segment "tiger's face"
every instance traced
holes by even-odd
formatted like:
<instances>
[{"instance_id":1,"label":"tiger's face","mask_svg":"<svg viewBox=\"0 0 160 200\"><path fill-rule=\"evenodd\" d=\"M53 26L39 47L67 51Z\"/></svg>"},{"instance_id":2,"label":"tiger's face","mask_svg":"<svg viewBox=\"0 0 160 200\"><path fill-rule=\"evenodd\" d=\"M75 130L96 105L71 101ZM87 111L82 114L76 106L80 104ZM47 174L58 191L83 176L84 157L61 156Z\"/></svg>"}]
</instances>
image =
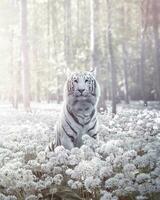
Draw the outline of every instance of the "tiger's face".
<instances>
[{"instance_id":1,"label":"tiger's face","mask_svg":"<svg viewBox=\"0 0 160 200\"><path fill-rule=\"evenodd\" d=\"M83 73L81 72L73 74L68 80L67 83L67 95L69 96L71 95L78 98L88 97L92 95L92 96L96 96L96 90L97 84L95 79L91 73L89 72L85 72Z\"/></svg>"}]
</instances>

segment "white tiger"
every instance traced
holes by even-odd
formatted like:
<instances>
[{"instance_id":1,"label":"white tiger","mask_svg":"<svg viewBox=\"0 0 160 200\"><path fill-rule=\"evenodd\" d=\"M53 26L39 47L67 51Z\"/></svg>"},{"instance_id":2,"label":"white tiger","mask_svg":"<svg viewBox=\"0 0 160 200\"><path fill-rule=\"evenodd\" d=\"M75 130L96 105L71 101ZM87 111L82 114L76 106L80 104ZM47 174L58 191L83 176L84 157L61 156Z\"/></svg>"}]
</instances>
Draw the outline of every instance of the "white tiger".
<instances>
[{"instance_id":1,"label":"white tiger","mask_svg":"<svg viewBox=\"0 0 160 200\"><path fill-rule=\"evenodd\" d=\"M82 135L87 134L96 139L98 125L97 118L96 109L100 94L100 90L99 85L94 76L91 72L79 72L71 75L68 79L64 88L64 102L62 111L60 119L56 125L55 130L55 139L48 147L48 151L53 151L55 147L61 145L65 147L66 149L70 150L74 147L80 147L82 144Z\"/></svg>"}]
</instances>

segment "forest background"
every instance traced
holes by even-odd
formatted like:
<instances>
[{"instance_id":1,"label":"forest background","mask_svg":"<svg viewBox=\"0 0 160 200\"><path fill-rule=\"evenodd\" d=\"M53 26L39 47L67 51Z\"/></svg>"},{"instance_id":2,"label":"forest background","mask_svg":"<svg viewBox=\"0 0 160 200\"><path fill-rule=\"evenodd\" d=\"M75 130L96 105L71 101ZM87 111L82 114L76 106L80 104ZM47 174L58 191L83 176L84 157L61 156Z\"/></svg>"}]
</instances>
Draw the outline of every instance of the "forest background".
<instances>
[{"instance_id":1,"label":"forest background","mask_svg":"<svg viewBox=\"0 0 160 200\"><path fill-rule=\"evenodd\" d=\"M77 0L0 0L0 7L0 78L0 101L10 101L16 109L19 103L23 103L26 110L28 110L32 101L40 102L45 101L50 102L57 101L59 104L62 100L64 83L66 79L67 71L85 70L96 69L97 75L97 79L101 87L101 96L99 108L106 109L106 100L112 100L112 112L116 112L116 104L123 100L128 104L130 100L142 100L146 106L148 101L160 101L160 47L159 33L160 15L160 1L154 0Z\"/></svg>"}]
</instances>

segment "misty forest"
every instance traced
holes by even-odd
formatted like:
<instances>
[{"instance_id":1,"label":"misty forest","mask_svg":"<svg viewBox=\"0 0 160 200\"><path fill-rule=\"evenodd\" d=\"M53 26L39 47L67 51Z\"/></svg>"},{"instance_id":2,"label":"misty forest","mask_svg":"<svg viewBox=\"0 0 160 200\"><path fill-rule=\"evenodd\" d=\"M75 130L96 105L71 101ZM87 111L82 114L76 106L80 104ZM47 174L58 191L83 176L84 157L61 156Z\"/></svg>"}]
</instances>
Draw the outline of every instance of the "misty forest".
<instances>
[{"instance_id":1,"label":"misty forest","mask_svg":"<svg viewBox=\"0 0 160 200\"><path fill-rule=\"evenodd\" d=\"M0 200L160 200L160 0L0 0L0 7L0 145ZM63 111L64 93L64 86L70 74L80 71L85 72L95 71L95 78L99 84L101 92L97 108L97 115L99 127L97 140L88 134L82 134L83 145L79 147L75 145L70 151L62 145L58 145L52 152L48 152L46 157L46 146L55 139L56 130L55 126ZM74 133L74 123L67 122Z\"/></svg>"}]
</instances>

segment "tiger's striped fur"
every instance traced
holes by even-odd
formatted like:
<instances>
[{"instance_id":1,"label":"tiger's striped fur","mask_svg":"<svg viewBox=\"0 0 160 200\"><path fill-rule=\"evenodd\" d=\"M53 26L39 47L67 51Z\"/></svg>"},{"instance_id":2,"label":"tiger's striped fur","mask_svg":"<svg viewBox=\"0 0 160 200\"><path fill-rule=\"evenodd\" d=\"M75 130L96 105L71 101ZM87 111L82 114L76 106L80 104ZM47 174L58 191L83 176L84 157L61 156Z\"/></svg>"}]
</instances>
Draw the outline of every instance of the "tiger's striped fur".
<instances>
[{"instance_id":1,"label":"tiger's striped fur","mask_svg":"<svg viewBox=\"0 0 160 200\"><path fill-rule=\"evenodd\" d=\"M97 128L98 124L97 120L96 107L99 99L100 91L99 86L96 80L93 75L89 72L78 72L80 73L75 73L68 79L64 88L64 102L62 111L60 119L56 125L55 134L55 140L48 145L48 150L51 151L57 146L62 145L67 149L71 149L74 147L80 147L82 144L82 135L87 134L96 139L97 132Z\"/></svg>"}]
</instances>

